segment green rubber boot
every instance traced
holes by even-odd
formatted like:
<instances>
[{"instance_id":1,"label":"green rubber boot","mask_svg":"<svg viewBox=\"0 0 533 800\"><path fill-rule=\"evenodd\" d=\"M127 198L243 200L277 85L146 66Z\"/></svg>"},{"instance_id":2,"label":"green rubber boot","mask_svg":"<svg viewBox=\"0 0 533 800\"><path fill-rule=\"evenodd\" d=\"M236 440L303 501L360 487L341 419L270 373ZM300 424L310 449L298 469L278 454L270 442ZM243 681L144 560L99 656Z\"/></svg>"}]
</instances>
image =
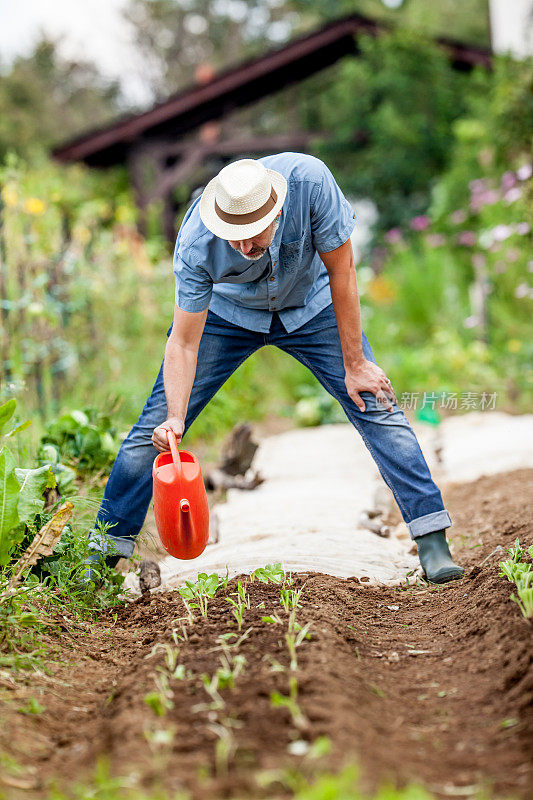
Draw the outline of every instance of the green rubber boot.
<instances>
[{"instance_id":1,"label":"green rubber boot","mask_svg":"<svg viewBox=\"0 0 533 800\"><path fill-rule=\"evenodd\" d=\"M426 577L429 582L440 584L464 577L464 568L454 563L446 540L445 529L419 536L415 539L417 546L420 562Z\"/></svg>"}]
</instances>

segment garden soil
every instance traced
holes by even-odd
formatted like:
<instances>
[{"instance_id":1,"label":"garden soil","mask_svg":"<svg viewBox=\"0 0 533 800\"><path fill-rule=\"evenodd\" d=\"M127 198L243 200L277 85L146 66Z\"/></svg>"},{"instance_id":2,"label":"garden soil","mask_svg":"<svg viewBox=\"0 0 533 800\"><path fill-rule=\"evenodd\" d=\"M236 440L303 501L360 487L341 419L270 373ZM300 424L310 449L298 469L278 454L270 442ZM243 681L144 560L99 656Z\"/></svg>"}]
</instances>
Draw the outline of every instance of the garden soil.
<instances>
[{"instance_id":1,"label":"garden soil","mask_svg":"<svg viewBox=\"0 0 533 800\"><path fill-rule=\"evenodd\" d=\"M177 591L147 595L90 625L75 625L61 619L64 630L59 647L51 636L56 659L47 675L28 676L25 686L2 679L4 697L0 746L4 752L4 794L8 797L43 797L51 781L70 790L76 781L90 780L99 759L107 758L111 772L146 790L158 786L173 792L188 790L192 798L291 797L295 768L308 777L357 762L362 787L370 792L386 781L401 785L418 782L439 796L471 797L479 786L496 798L531 798L533 794L533 626L510 599L512 586L498 575L499 546L508 547L518 536L522 545L533 545L533 469L522 469L441 487L453 520L452 541L456 558L468 568L465 579L440 587L414 586L382 587L316 573L294 574L294 586L303 588L297 621L310 624L311 639L304 639L297 651L298 716L271 701L271 693L289 696L289 655L283 636L285 625L263 623L261 616L277 613L285 620L277 587L255 581L247 586L252 606L246 611L241 633L249 632L236 651L247 661L233 688L220 689L220 708L208 708L210 700L200 676L215 673L220 664L219 634L237 631L226 597L236 590L237 577L210 602L207 620L198 616L185 641L180 642L177 662L192 672L187 679L170 681L172 708L158 717L145 701L165 663L165 651L156 644L172 643L172 629L180 631L185 608ZM328 736L332 749L314 759L304 754L309 743ZM217 768L214 752L225 728L232 730L227 773L221 744ZM46 710L34 716L16 712L33 696ZM22 769L8 768L15 760Z\"/></svg>"}]
</instances>

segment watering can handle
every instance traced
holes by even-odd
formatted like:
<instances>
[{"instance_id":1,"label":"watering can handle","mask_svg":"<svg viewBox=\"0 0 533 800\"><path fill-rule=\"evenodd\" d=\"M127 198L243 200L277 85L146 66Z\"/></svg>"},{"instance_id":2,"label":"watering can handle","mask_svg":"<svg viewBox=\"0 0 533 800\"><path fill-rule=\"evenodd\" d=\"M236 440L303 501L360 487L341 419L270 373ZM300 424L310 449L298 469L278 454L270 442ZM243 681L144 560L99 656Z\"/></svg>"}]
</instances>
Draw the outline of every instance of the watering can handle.
<instances>
[{"instance_id":1,"label":"watering can handle","mask_svg":"<svg viewBox=\"0 0 533 800\"><path fill-rule=\"evenodd\" d=\"M167 434L173 461L176 472L179 477L181 474L181 462L178 449L176 434L171 430L167 430Z\"/></svg>"}]
</instances>

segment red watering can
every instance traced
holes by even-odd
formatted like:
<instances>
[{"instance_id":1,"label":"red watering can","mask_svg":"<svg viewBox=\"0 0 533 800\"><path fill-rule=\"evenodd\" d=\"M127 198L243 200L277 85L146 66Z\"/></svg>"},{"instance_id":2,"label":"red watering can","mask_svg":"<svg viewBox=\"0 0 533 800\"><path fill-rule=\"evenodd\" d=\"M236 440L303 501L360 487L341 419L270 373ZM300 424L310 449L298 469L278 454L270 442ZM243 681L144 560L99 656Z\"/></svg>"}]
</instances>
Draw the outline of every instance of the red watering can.
<instances>
[{"instance_id":1,"label":"red watering can","mask_svg":"<svg viewBox=\"0 0 533 800\"><path fill-rule=\"evenodd\" d=\"M180 559L192 559L197 557L205 550L209 533L209 512L206 492L199 462L193 454L185 450L179 451L174 431L168 431L170 452L159 453L153 464L153 502L156 524L163 547L173 556Z\"/></svg>"}]
</instances>

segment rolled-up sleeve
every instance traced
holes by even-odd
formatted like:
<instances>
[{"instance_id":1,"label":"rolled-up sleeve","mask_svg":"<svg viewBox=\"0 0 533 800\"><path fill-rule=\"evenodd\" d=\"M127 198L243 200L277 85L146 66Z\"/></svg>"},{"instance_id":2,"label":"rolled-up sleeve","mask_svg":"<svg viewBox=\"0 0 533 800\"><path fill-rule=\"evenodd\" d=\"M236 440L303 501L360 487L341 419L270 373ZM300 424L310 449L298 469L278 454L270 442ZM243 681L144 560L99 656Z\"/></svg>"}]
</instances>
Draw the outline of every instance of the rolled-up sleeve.
<instances>
[{"instance_id":1,"label":"rolled-up sleeve","mask_svg":"<svg viewBox=\"0 0 533 800\"><path fill-rule=\"evenodd\" d=\"M197 312L205 310L209 305L211 299L213 283L212 279L208 272L200 266L192 266L183 260L178 252L175 256L173 268L175 277L175 301L179 308L191 312Z\"/></svg>"},{"instance_id":2,"label":"rolled-up sleeve","mask_svg":"<svg viewBox=\"0 0 533 800\"><path fill-rule=\"evenodd\" d=\"M313 242L317 252L328 252L339 247L348 240L355 226L356 215L335 180L329 169L324 163L322 181L316 185L311 195L311 225Z\"/></svg>"}]
</instances>

